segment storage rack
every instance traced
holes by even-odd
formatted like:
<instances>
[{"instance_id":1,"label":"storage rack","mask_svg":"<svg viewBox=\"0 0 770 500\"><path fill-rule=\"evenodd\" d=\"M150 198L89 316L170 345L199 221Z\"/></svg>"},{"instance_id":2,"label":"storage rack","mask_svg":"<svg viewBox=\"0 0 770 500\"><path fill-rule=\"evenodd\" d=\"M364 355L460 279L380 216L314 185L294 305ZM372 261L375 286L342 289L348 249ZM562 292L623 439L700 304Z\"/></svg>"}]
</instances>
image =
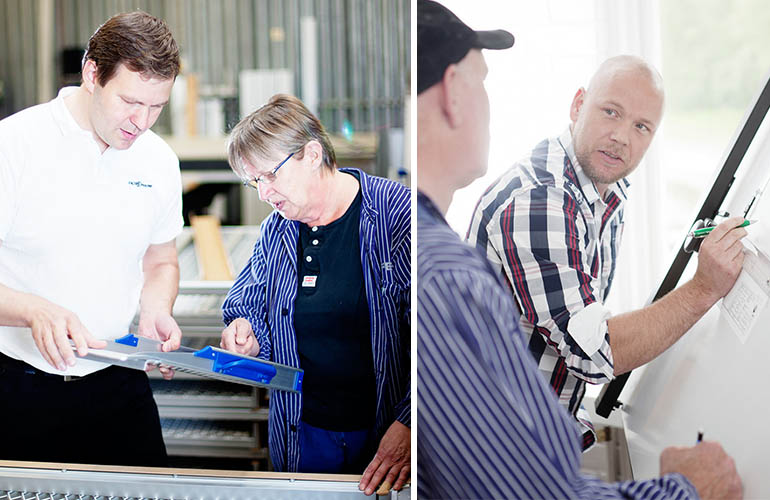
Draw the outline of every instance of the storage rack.
<instances>
[{"instance_id":1,"label":"storage rack","mask_svg":"<svg viewBox=\"0 0 770 500\"><path fill-rule=\"evenodd\" d=\"M163 380L156 370L150 374L150 382L159 411L164 440L170 457L182 457L199 461L209 459L246 459L255 470L268 470L267 435L267 390L210 380L177 371L172 381ZM198 349L208 345L219 346L222 327L221 305L233 282L225 281L201 281L191 228L186 228L177 239L180 269L180 288L173 314L183 333L183 345ZM222 227L222 240L236 274L248 262L258 235L258 227L251 226ZM132 332L136 332L138 316L132 325Z\"/></svg>"}]
</instances>

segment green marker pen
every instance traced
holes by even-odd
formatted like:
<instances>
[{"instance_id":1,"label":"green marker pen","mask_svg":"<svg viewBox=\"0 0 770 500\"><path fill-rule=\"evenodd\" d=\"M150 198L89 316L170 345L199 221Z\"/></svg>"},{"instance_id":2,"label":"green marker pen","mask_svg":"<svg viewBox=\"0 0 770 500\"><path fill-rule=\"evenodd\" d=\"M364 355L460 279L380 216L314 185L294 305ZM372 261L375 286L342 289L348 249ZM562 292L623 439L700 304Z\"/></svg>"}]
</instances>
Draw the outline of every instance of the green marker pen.
<instances>
[{"instance_id":1,"label":"green marker pen","mask_svg":"<svg viewBox=\"0 0 770 500\"><path fill-rule=\"evenodd\" d=\"M702 228L689 232L688 235L694 238L702 238L708 235L716 226L711 226ZM743 220L745 221L736 227L736 228L749 226L751 224L755 224L759 222L758 220Z\"/></svg>"}]
</instances>

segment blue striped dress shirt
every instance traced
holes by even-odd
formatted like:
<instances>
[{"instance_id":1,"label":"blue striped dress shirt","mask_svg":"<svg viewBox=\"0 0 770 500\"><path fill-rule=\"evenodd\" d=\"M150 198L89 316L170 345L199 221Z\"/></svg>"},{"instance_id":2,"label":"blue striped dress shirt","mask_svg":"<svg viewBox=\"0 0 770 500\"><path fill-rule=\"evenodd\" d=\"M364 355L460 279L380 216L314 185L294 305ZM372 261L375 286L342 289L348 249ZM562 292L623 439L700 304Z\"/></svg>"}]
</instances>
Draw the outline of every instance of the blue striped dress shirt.
<instances>
[{"instance_id":1,"label":"blue striped dress shirt","mask_svg":"<svg viewBox=\"0 0 770 500\"><path fill-rule=\"evenodd\" d=\"M428 198L418 192L417 215L417 323L418 345L417 481L419 498L580 498L591 499L614 498L697 498L697 493L689 481L680 474L672 474L650 480L609 484L580 473L581 445L577 424L558 403L526 347L511 294L503 286L490 265L478 250L462 242Z\"/></svg>"},{"instance_id":2,"label":"blue striped dress shirt","mask_svg":"<svg viewBox=\"0 0 770 500\"><path fill-rule=\"evenodd\" d=\"M360 224L361 259L369 308L377 395L376 428L379 438L396 419L409 427L411 418L410 363L411 214L410 191L400 183L365 174L359 170L362 198ZM223 303L223 318L226 325L238 317L249 319L260 347L258 357L296 367L300 367L293 324L294 304L298 285L297 266L297 246L299 222L285 219L276 210L263 221L253 255L236 280ZM297 430L302 411L302 395L281 391L271 391L269 407L269 452L276 471L296 472L299 461L299 443ZM352 169L339 169L344 172Z\"/></svg>"}]
</instances>

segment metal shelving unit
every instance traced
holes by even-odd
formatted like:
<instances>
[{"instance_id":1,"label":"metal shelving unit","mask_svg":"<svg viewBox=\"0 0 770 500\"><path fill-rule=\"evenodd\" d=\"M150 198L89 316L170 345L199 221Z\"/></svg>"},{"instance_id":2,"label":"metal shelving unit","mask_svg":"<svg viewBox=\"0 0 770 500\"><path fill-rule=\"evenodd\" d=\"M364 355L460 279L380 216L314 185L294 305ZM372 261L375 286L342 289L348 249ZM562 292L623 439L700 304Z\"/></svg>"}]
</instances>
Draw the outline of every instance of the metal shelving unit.
<instances>
[{"instance_id":1,"label":"metal shelving unit","mask_svg":"<svg viewBox=\"0 0 770 500\"><path fill-rule=\"evenodd\" d=\"M156 370L150 373L153 394L159 409L163 434L170 457L223 458L236 458L249 459L261 469L267 469L267 390L206 379L189 374L177 372L171 381L164 380ZM191 228L186 228L177 240L181 279L179 292L173 314L183 333L183 345L197 349L210 345L218 347L222 329L221 306L233 282L201 281ZM248 261L258 234L258 227L250 226L222 227L222 239L236 274ZM132 331L136 331L138 316L132 326Z\"/></svg>"},{"instance_id":2,"label":"metal shelving unit","mask_svg":"<svg viewBox=\"0 0 770 500\"><path fill-rule=\"evenodd\" d=\"M169 455L193 457L212 457L262 459L267 459L267 450L263 447L258 425L250 421L217 420L181 418L161 418L164 439Z\"/></svg>"},{"instance_id":3,"label":"metal shelving unit","mask_svg":"<svg viewBox=\"0 0 770 500\"><path fill-rule=\"evenodd\" d=\"M194 407L257 408L255 404L258 390L254 387L215 381L197 379L193 381L180 380L176 379L169 381L155 379L151 380L151 386L157 403L164 406L183 407L187 406Z\"/></svg>"}]
</instances>

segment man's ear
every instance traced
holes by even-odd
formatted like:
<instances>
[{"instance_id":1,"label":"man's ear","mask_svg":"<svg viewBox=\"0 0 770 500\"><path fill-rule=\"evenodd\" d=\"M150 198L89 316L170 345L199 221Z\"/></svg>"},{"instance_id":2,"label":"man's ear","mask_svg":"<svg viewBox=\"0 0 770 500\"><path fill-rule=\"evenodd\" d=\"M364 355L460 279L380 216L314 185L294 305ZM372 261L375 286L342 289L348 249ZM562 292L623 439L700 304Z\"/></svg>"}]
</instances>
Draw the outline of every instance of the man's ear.
<instances>
[{"instance_id":1,"label":"man's ear","mask_svg":"<svg viewBox=\"0 0 770 500\"><path fill-rule=\"evenodd\" d=\"M97 83L97 70L96 63L91 59L87 59L82 69L82 79L83 85L89 93L93 94L94 88Z\"/></svg>"},{"instance_id":2,"label":"man's ear","mask_svg":"<svg viewBox=\"0 0 770 500\"><path fill-rule=\"evenodd\" d=\"M583 87L579 88L574 97L572 103L570 107L570 119L574 124L577 120L580 112L584 103L586 91Z\"/></svg>"},{"instance_id":3,"label":"man's ear","mask_svg":"<svg viewBox=\"0 0 770 500\"><path fill-rule=\"evenodd\" d=\"M458 71L457 64L450 64L446 69L443 77L440 83L441 89L441 106L443 113L449 124L450 128L457 128L462 125L462 103L460 97L461 76Z\"/></svg>"}]
</instances>

